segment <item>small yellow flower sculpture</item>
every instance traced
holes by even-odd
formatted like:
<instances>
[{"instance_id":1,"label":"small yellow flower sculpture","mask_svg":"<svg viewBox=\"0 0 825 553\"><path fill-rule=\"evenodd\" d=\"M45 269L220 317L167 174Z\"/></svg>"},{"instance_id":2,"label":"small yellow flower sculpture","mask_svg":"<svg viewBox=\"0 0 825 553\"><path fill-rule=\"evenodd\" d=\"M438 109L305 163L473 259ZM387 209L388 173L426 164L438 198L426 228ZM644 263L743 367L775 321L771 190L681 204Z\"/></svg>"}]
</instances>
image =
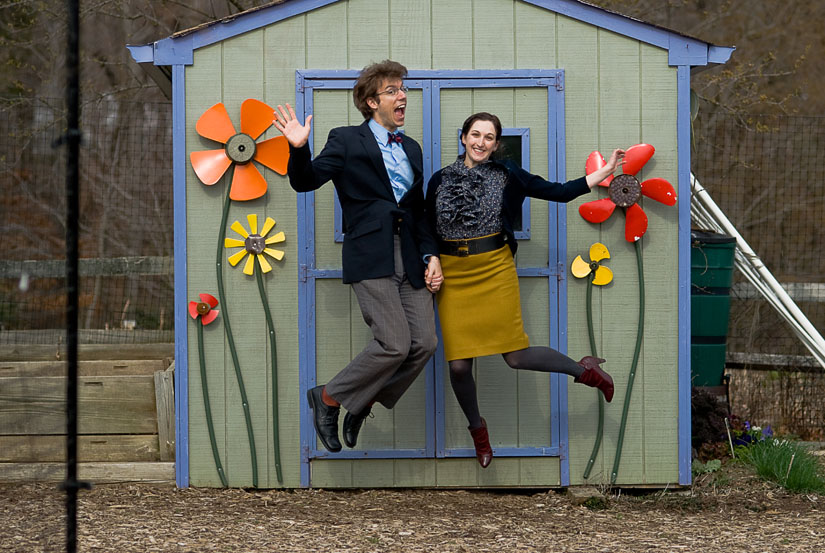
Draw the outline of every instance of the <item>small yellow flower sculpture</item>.
<instances>
[{"instance_id":1,"label":"small yellow flower sculpture","mask_svg":"<svg viewBox=\"0 0 825 553\"><path fill-rule=\"evenodd\" d=\"M254 260L257 259L263 273L271 272L272 268L263 253L279 261L284 258L284 251L272 249L267 246L284 242L285 238L284 232L280 232L268 238L266 236L273 228L277 222L268 216L259 233L257 229L257 214L250 214L246 216L249 224L249 233L239 221L235 221L230 227L244 239L225 238L224 244L226 248L242 247L243 249L231 255L228 259L229 263L234 267L248 254L250 254L244 266L243 273L249 275L254 275Z\"/></svg>"},{"instance_id":2,"label":"small yellow flower sculpture","mask_svg":"<svg viewBox=\"0 0 825 553\"><path fill-rule=\"evenodd\" d=\"M584 261L581 255L577 256L573 261L571 265L571 271L576 278L585 278L591 274L595 274L592 283L596 285L605 285L611 282L613 278L613 274L611 270L604 266L600 265L601 260L610 259L610 254L606 246L597 242L592 245L589 252L590 262Z\"/></svg>"}]
</instances>

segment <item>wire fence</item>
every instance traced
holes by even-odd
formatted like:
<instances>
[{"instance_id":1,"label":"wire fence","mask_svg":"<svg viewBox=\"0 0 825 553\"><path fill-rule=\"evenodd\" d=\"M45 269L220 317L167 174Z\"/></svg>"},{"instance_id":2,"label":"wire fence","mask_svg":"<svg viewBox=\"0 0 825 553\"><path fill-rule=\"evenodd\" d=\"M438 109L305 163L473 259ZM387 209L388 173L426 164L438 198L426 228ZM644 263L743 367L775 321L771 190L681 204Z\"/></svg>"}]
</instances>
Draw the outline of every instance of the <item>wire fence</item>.
<instances>
[{"instance_id":1,"label":"wire fence","mask_svg":"<svg viewBox=\"0 0 825 553\"><path fill-rule=\"evenodd\" d=\"M82 342L171 341L173 337L171 104L101 101L84 105L80 124L84 134L81 163L80 324ZM825 212L825 121L820 117L722 117L718 112L695 121L692 156L694 173L771 271L786 288L817 329L825 328L825 259L820 250ZM65 122L62 100L39 99L35 104L0 109L0 229L5 242L0 258L0 343L56 343L64 326L64 258L65 212L64 149L54 147L54 140L64 132ZM808 353L786 324L739 275L734 275L727 350L735 354L791 356L797 366L810 362Z\"/></svg>"},{"instance_id":2,"label":"wire fence","mask_svg":"<svg viewBox=\"0 0 825 553\"><path fill-rule=\"evenodd\" d=\"M825 117L791 117L749 116L699 119L694 129L692 170L707 191L817 329L825 329L825 260L821 248L825 218ZM814 359L793 332L790 327L740 274L735 273L731 297L731 312L728 330L728 357L739 360L744 365L776 365L797 368L816 365Z\"/></svg>"},{"instance_id":3,"label":"wire fence","mask_svg":"<svg viewBox=\"0 0 825 553\"><path fill-rule=\"evenodd\" d=\"M171 105L166 104L104 101L83 105L81 120L83 139L81 147L79 325L82 343L156 341L172 341L173 316L172 233ZM65 322L65 148L55 147L55 140L65 132L66 121L62 100L37 99L36 103L0 109L0 231L5 242L0 258L0 344L31 343L60 343Z\"/></svg>"}]
</instances>

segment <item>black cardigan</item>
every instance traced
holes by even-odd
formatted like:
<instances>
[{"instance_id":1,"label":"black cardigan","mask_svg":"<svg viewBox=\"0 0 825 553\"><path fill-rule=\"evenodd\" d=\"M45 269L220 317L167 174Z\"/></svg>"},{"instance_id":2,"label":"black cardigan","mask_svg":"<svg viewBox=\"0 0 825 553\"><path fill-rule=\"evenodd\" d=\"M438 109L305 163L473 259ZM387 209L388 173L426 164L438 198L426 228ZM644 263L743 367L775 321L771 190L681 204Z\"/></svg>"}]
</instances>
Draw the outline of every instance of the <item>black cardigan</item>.
<instances>
[{"instance_id":1,"label":"black cardigan","mask_svg":"<svg viewBox=\"0 0 825 553\"><path fill-rule=\"evenodd\" d=\"M509 160L490 162L500 165L508 171L508 180L505 186L502 210L502 229L507 237L507 241L513 253L518 249L514 234L514 222L519 219L524 198L529 197L562 203L566 203L590 191L584 176L567 182L563 184L548 181L537 175L531 174ZM428 184L426 199L427 212L433 235L437 236L435 223L436 219L435 203L436 193L442 181L442 169L433 174Z\"/></svg>"}]
</instances>

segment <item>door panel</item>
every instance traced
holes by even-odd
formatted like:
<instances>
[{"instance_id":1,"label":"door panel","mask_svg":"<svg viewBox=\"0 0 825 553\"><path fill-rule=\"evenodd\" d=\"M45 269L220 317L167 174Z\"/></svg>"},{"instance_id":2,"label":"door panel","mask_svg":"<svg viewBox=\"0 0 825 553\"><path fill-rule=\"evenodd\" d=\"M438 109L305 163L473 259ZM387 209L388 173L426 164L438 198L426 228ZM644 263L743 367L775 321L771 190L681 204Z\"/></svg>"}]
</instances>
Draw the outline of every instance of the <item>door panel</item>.
<instances>
[{"instance_id":1,"label":"door panel","mask_svg":"<svg viewBox=\"0 0 825 553\"><path fill-rule=\"evenodd\" d=\"M413 71L405 81L410 88L405 132L420 142L424 153L425 184L433 171L455 160L459 150L458 131L466 117L479 110L496 113L526 149L524 159L532 172L553 178L563 167L563 82L561 71L515 71L467 72ZM328 184L315 192L299 195L299 286L302 395L317 382L326 382L372 338L350 287L341 284L341 219L334 187ZM329 454L316 441L309 408L302 406L302 483L309 486L309 462L315 458L398 458L475 456L466 421L453 395L441 349L393 411L377 407L359 439L358 449ZM560 468L562 484L568 479L566 456L566 377L537 373L512 371L498 355L477 360L478 397L498 456L562 456ZM517 260L519 270L523 319L532 344L559 346L560 293L559 260L563 258L563 241L556 236L563 220L554 204L534 200L529 207L529 217ZM299 75L297 109L300 118L313 113L313 153L321 152L331 128L362 123L361 116L352 105L351 91L356 73L351 71L319 71L312 75Z\"/></svg>"}]
</instances>

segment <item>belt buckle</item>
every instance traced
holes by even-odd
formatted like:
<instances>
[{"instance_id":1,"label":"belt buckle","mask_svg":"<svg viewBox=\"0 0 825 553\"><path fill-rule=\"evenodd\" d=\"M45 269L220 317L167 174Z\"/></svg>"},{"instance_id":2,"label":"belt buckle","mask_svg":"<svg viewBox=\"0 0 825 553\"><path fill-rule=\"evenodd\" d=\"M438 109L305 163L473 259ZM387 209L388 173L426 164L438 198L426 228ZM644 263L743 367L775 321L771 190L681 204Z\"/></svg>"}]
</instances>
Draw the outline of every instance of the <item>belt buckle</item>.
<instances>
[{"instance_id":1,"label":"belt buckle","mask_svg":"<svg viewBox=\"0 0 825 553\"><path fill-rule=\"evenodd\" d=\"M456 251L458 257L467 257L470 255L469 246L468 242L463 241L457 244Z\"/></svg>"}]
</instances>

